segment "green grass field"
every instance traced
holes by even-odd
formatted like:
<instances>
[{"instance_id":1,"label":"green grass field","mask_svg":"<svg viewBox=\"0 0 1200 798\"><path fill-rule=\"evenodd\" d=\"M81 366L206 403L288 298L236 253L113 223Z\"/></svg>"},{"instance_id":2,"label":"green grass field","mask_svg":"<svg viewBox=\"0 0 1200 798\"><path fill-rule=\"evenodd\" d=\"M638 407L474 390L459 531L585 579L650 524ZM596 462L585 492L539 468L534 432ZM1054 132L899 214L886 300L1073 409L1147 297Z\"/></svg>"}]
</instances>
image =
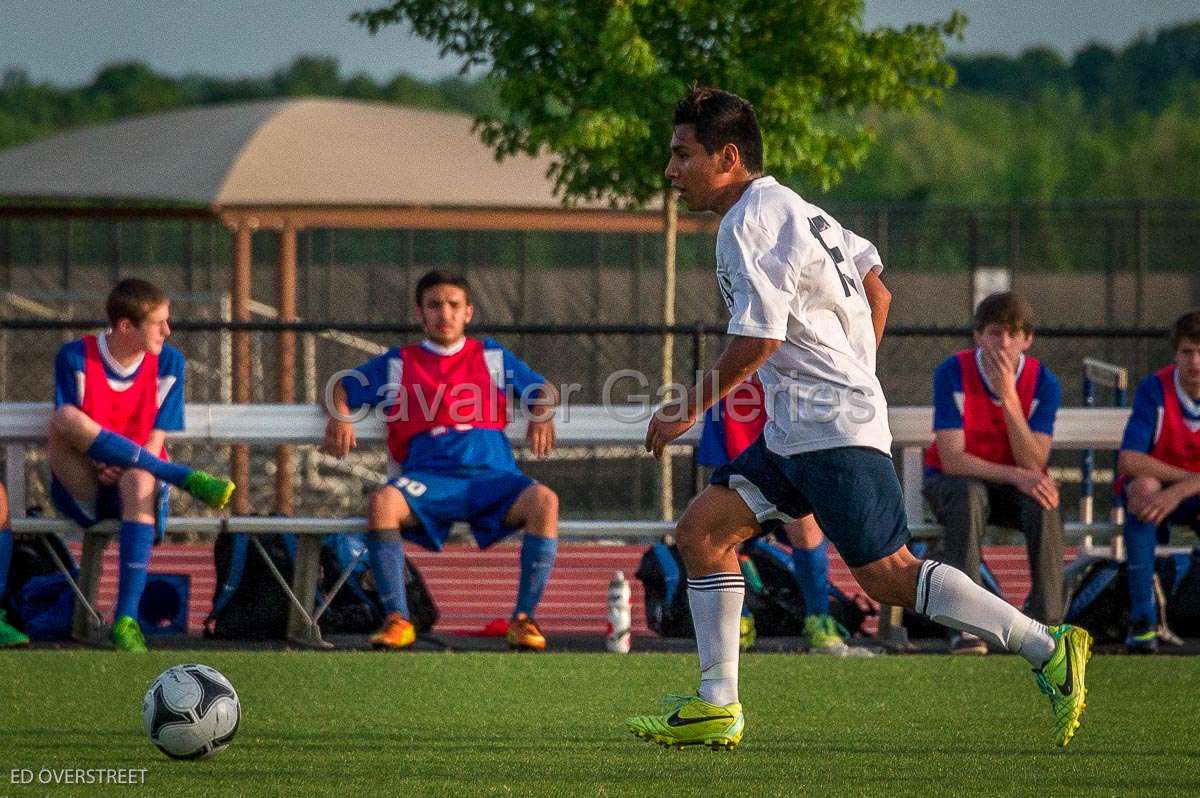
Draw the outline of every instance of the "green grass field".
<instances>
[{"instance_id":1,"label":"green grass field","mask_svg":"<svg viewBox=\"0 0 1200 798\"><path fill-rule=\"evenodd\" d=\"M747 710L747 737L737 752L669 751L639 741L623 730L623 717L656 708L661 693L694 689L695 657L675 654L414 654L247 652L157 652L143 658L79 650L0 653L0 795L292 796L557 795L933 795L1182 795L1200 791L1197 745L1200 669L1193 658L1096 657L1089 671L1089 704L1083 727L1067 751L1053 748L1049 709L1021 660L1004 655L973 659L921 656L842 660L775 653L743 657L742 698ZM170 664L200 661L224 671L240 692L243 710L242 728L229 749L208 762L173 762L162 756L141 734L141 698L152 679ZM11 786L10 769L70 768L148 768L145 786Z\"/></svg>"}]
</instances>

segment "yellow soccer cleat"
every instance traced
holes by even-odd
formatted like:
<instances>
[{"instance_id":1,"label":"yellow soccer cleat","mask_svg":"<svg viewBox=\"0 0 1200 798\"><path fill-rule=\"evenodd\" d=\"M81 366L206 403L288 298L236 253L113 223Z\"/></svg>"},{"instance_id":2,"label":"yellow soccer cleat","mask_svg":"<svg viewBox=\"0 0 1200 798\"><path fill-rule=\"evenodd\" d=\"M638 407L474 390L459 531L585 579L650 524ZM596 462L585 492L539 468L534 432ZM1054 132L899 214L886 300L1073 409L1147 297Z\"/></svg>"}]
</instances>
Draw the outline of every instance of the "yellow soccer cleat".
<instances>
[{"instance_id":1,"label":"yellow soccer cleat","mask_svg":"<svg viewBox=\"0 0 1200 798\"><path fill-rule=\"evenodd\" d=\"M744 718L740 702L721 706L712 704L696 696L682 696L674 695L665 697L663 704L666 713L662 715L636 716L625 720L627 728L636 736L649 742L653 742L665 747L681 749L690 746L706 746L714 750L731 750L739 744L743 736Z\"/></svg>"},{"instance_id":2,"label":"yellow soccer cleat","mask_svg":"<svg viewBox=\"0 0 1200 798\"><path fill-rule=\"evenodd\" d=\"M369 640L373 647L379 650L397 651L406 649L412 646L416 638L416 634L414 626L398 612L389 612L380 630L370 636Z\"/></svg>"},{"instance_id":3,"label":"yellow soccer cleat","mask_svg":"<svg viewBox=\"0 0 1200 798\"><path fill-rule=\"evenodd\" d=\"M541 651L546 648L546 639L540 628L534 620L524 613L520 613L510 622L506 633L506 637L509 647L516 650Z\"/></svg>"},{"instance_id":4,"label":"yellow soccer cleat","mask_svg":"<svg viewBox=\"0 0 1200 798\"><path fill-rule=\"evenodd\" d=\"M1065 624L1047 629L1056 642L1055 652L1042 669L1034 671L1035 678L1041 691L1049 698L1055 718L1056 742L1059 747L1067 747L1080 725L1080 718L1086 707L1085 671L1092 654L1092 637L1085 629Z\"/></svg>"}]
</instances>

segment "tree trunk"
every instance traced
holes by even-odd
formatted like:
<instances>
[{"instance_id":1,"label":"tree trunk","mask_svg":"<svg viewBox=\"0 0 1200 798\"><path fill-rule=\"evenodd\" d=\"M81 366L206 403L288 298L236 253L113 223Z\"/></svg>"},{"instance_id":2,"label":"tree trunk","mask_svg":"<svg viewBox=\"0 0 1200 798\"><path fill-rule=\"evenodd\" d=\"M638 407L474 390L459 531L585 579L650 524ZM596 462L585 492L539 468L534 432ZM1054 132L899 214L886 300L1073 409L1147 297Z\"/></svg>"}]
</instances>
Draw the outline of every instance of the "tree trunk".
<instances>
[{"instance_id":1,"label":"tree trunk","mask_svg":"<svg viewBox=\"0 0 1200 798\"><path fill-rule=\"evenodd\" d=\"M672 187L665 191L663 211L664 219L663 309L663 325L673 326L675 322L677 218L677 192ZM671 521L674 517L672 459L668 447L660 461L660 510L662 520ZM666 386L673 382L674 336L668 332L662 339L661 385Z\"/></svg>"}]
</instances>

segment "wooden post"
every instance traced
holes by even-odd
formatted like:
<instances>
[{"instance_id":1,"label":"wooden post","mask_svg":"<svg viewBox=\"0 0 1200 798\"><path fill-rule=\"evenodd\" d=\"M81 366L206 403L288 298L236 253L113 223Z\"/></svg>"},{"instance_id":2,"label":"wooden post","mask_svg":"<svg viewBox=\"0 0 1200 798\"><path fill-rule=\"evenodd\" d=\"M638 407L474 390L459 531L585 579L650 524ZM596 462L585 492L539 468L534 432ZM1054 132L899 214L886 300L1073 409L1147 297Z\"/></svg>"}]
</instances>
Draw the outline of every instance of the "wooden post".
<instances>
[{"instance_id":1,"label":"wooden post","mask_svg":"<svg viewBox=\"0 0 1200 798\"><path fill-rule=\"evenodd\" d=\"M252 229L248 221L244 219L238 222L233 238L232 321L245 322L250 320L252 257L251 245ZM250 376L250 347L249 332L239 329L232 334L233 402L243 404L249 403L251 387ZM233 446L231 461L231 477L237 486L233 499L233 512L238 515L250 514L249 467L249 451L246 445Z\"/></svg>"},{"instance_id":2,"label":"wooden post","mask_svg":"<svg viewBox=\"0 0 1200 798\"><path fill-rule=\"evenodd\" d=\"M668 188L664 196L664 223L663 324L672 327L675 323L676 267L677 226L678 222L676 189ZM660 515L663 521L671 521L674 517L672 457L665 449L660 462ZM674 337L669 333L663 337L661 372L663 387L673 382Z\"/></svg>"},{"instance_id":3,"label":"wooden post","mask_svg":"<svg viewBox=\"0 0 1200 798\"><path fill-rule=\"evenodd\" d=\"M280 233L279 257L277 267L277 291L278 321L284 324L297 321L296 229L290 222L286 222ZM280 404L293 404L295 400L295 374L296 334L292 331L280 331L277 335L277 397ZM276 473L275 486L276 512L286 516L293 516L294 502L292 474L294 470L294 445L279 445L276 450Z\"/></svg>"}]
</instances>

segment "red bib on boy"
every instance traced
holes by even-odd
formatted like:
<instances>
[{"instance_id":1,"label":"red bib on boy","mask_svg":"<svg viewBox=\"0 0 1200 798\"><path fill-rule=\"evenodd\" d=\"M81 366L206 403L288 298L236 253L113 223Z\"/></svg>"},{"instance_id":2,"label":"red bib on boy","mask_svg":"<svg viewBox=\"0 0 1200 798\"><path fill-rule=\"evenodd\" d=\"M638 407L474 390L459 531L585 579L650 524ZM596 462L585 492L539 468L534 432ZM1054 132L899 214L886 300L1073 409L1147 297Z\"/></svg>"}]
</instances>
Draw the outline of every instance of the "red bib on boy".
<instances>
[{"instance_id":1,"label":"red bib on boy","mask_svg":"<svg viewBox=\"0 0 1200 798\"><path fill-rule=\"evenodd\" d=\"M722 423L724 434L724 445L728 459L733 460L761 436L767 420L764 391L755 374L735 387L722 400ZM734 404L734 412L730 412L730 404Z\"/></svg>"},{"instance_id":2,"label":"red bib on boy","mask_svg":"<svg viewBox=\"0 0 1200 798\"><path fill-rule=\"evenodd\" d=\"M506 397L488 369L483 342L467 337L461 350L451 355L437 354L418 344L403 347L399 354L402 365L397 396L386 408L389 451L395 462L403 463L408 453L409 443L414 437L429 432L461 431L474 428L503 430L506 425Z\"/></svg>"},{"instance_id":3,"label":"red bib on boy","mask_svg":"<svg viewBox=\"0 0 1200 798\"><path fill-rule=\"evenodd\" d=\"M964 399L962 411L965 451L993 463L1008 465L1016 465L1009 440L1002 407L993 401L984 383L976 361L974 349L960 351L956 354L962 376ZM1025 356L1025 362L1017 381L1016 388L1023 415L1027 420L1031 413L1041 363L1031 356ZM926 451L924 461L926 467L942 470L942 466L935 442Z\"/></svg>"},{"instance_id":4,"label":"red bib on boy","mask_svg":"<svg viewBox=\"0 0 1200 798\"><path fill-rule=\"evenodd\" d=\"M1176 366L1172 364L1156 372L1162 388L1164 398L1161 430L1149 454L1167 464L1193 472L1200 472L1200 429L1194 431L1189 428L1184 417L1175 385L1175 374Z\"/></svg>"},{"instance_id":5,"label":"red bib on boy","mask_svg":"<svg viewBox=\"0 0 1200 798\"><path fill-rule=\"evenodd\" d=\"M158 383L158 357L147 351L130 387L123 391L114 390L109 384L96 335L85 335L82 339L84 350L84 377L85 381L81 410L105 429L122 435L140 446L145 446L154 427L158 411L157 397Z\"/></svg>"}]
</instances>

